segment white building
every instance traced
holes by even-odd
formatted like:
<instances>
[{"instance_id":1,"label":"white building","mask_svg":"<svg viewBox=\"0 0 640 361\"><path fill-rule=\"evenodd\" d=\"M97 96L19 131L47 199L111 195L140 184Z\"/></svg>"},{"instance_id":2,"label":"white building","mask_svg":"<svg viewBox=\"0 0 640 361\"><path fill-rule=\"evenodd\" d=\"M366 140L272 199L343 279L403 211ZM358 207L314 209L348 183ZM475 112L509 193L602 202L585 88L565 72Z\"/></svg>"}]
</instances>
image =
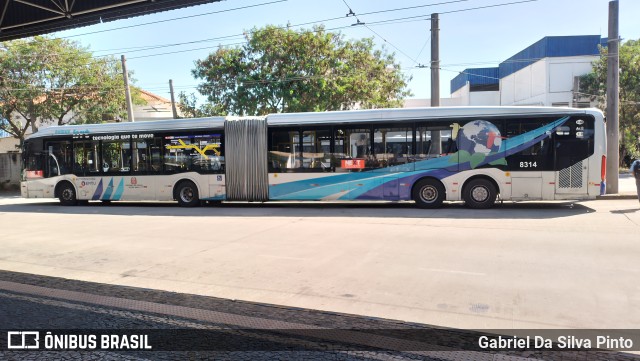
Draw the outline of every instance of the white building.
<instances>
[{"instance_id":1,"label":"white building","mask_svg":"<svg viewBox=\"0 0 640 361\"><path fill-rule=\"evenodd\" d=\"M598 45L606 45L606 40L597 35L585 35L581 36L554 36L546 37L519 52L493 68L467 68L451 81L451 99L441 99L441 105L466 106L495 105L519 105L591 107L589 100L583 101L577 95L577 77L587 74L592 71L592 63L600 58ZM421 106L429 106L429 100L410 99L405 102L405 107Z\"/></svg>"}]
</instances>

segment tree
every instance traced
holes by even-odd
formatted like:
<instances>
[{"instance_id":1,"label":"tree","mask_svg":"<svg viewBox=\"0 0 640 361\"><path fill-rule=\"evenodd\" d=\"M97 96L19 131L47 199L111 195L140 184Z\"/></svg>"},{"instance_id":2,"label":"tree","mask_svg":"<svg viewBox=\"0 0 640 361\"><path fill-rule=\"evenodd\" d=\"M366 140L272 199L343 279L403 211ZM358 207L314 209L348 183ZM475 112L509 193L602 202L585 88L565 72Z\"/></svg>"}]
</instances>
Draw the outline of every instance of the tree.
<instances>
[{"instance_id":1,"label":"tree","mask_svg":"<svg viewBox=\"0 0 640 361\"><path fill-rule=\"evenodd\" d=\"M631 159L640 158L640 40L630 40L619 46L620 76L620 85L619 89L620 99L619 117L620 139L620 165L628 165ZM606 107L606 93L608 48L600 47L600 58L593 63L593 72L581 77L580 82L580 90L588 95L592 101L598 101L598 107L604 111Z\"/></svg>"},{"instance_id":2,"label":"tree","mask_svg":"<svg viewBox=\"0 0 640 361\"><path fill-rule=\"evenodd\" d=\"M374 108L400 106L402 98L411 94L406 89L408 79L403 74L393 55L374 48L373 39L345 40L341 34L328 32L322 27L298 31L272 26L245 32L246 44L235 48L220 48L203 60L198 60L192 73L195 78L204 80L197 89L211 104L208 109L218 114L263 115L268 113L318 111L352 109L357 106L363 108Z\"/></svg>"},{"instance_id":3,"label":"tree","mask_svg":"<svg viewBox=\"0 0 640 361\"><path fill-rule=\"evenodd\" d=\"M188 95L184 92L180 92L178 96L178 106L182 112L185 117L190 118L196 118L209 116L216 115L221 115L225 114L224 110L220 106L216 106L211 103L207 103L198 107L197 104L197 99L196 94L192 93Z\"/></svg>"},{"instance_id":4,"label":"tree","mask_svg":"<svg viewBox=\"0 0 640 361\"><path fill-rule=\"evenodd\" d=\"M39 125L49 123L60 125L72 123L91 123L102 122L105 118L116 119L125 115L126 111L122 81L122 69L120 63L112 58L93 58L90 52L76 43L68 40L39 37L2 43L0 47L0 105L2 118L0 128L19 139L21 144L29 128L35 133Z\"/></svg>"}]
</instances>

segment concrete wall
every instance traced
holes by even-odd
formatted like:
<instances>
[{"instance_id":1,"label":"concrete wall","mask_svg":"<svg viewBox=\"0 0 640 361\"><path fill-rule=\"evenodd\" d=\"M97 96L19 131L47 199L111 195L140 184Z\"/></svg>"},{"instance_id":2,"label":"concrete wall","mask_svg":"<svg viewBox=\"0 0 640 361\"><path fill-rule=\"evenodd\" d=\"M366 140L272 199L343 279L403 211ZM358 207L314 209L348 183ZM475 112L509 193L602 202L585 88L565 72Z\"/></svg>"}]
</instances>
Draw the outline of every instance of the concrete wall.
<instances>
[{"instance_id":1,"label":"concrete wall","mask_svg":"<svg viewBox=\"0 0 640 361\"><path fill-rule=\"evenodd\" d=\"M13 189L19 189L20 182L21 160L21 155L18 153L5 153L0 155L0 191L4 190Z\"/></svg>"},{"instance_id":2,"label":"concrete wall","mask_svg":"<svg viewBox=\"0 0 640 361\"><path fill-rule=\"evenodd\" d=\"M500 105L534 105L551 106L555 103L563 103L572 104L573 94L573 77L584 75L590 72L592 68L592 62L599 58L595 56L574 56L572 57L561 57L545 58L501 79L500 80Z\"/></svg>"},{"instance_id":3,"label":"concrete wall","mask_svg":"<svg viewBox=\"0 0 640 361\"><path fill-rule=\"evenodd\" d=\"M0 154L5 153L13 152L19 150L18 146L19 142L17 138L11 137L4 137L0 138Z\"/></svg>"},{"instance_id":4,"label":"concrete wall","mask_svg":"<svg viewBox=\"0 0 640 361\"><path fill-rule=\"evenodd\" d=\"M412 98L410 99L405 99L403 107L405 108L426 107L430 107L431 103L430 99L424 99ZM460 99L456 98L440 98L440 106L444 107L455 106L461 106Z\"/></svg>"},{"instance_id":5,"label":"concrete wall","mask_svg":"<svg viewBox=\"0 0 640 361\"><path fill-rule=\"evenodd\" d=\"M460 99L457 105L464 106L495 106L500 105L500 91L470 91L470 85L468 81L467 84L451 94L451 99Z\"/></svg>"}]
</instances>

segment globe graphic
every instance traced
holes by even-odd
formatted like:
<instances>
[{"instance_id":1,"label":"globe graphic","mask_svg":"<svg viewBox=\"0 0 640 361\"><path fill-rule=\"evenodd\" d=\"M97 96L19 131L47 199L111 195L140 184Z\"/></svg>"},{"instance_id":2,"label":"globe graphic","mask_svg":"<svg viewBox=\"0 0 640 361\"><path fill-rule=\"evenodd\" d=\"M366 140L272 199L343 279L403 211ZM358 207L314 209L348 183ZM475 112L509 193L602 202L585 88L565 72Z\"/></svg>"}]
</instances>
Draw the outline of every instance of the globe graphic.
<instances>
[{"instance_id":1,"label":"globe graphic","mask_svg":"<svg viewBox=\"0 0 640 361\"><path fill-rule=\"evenodd\" d=\"M499 150L502 139L498 128L490 122L482 120L475 120L464 125L460 130L458 134L458 144L459 150L465 150L471 154L478 153L488 154Z\"/></svg>"}]
</instances>

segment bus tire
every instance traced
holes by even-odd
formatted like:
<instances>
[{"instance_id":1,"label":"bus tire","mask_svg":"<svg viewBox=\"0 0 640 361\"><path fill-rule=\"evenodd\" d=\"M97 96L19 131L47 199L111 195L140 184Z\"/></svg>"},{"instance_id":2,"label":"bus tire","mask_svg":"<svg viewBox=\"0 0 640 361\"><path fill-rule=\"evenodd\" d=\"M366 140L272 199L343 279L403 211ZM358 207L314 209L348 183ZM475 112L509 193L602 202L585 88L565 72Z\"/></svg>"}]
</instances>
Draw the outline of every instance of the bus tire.
<instances>
[{"instance_id":1,"label":"bus tire","mask_svg":"<svg viewBox=\"0 0 640 361\"><path fill-rule=\"evenodd\" d=\"M463 199L467 207L474 209L486 209L492 207L495 203L497 192L495 185L488 179L479 178L477 179L473 179L463 188Z\"/></svg>"},{"instance_id":2,"label":"bus tire","mask_svg":"<svg viewBox=\"0 0 640 361\"><path fill-rule=\"evenodd\" d=\"M435 179L423 179L415 184L412 191L412 197L415 202L417 207L425 209L439 208L445 199L445 189L441 182Z\"/></svg>"},{"instance_id":3,"label":"bus tire","mask_svg":"<svg viewBox=\"0 0 640 361\"><path fill-rule=\"evenodd\" d=\"M65 181L58 184L56 193L58 196L60 203L65 206L74 206L78 203L74 186L69 182Z\"/></svg>"},{"instance_id":4,"label":"bus tire","mask_svg":"<svg viewBox=\"0 0 640 361\"><path fill-rule=\"evenodd\" d=\"M194 207L200 205L199 195L197 187L193 182L189 181L181 181L176 187L176 198L180 206L185 207Z\"/></svg>"}]
</instances>

